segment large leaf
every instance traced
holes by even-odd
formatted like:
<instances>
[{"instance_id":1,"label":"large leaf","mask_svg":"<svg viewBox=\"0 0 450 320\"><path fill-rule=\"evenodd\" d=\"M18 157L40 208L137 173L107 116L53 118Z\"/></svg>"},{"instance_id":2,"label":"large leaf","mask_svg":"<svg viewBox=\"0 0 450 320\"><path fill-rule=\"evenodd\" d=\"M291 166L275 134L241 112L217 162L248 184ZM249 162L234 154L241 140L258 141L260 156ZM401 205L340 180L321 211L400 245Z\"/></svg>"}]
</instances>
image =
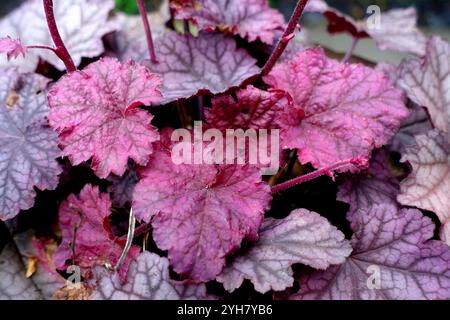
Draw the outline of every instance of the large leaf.
<instances>
[{"instance_id":1,"label":"large leaf","mask_svg":"<svg viewBox=\"0 0 450 320\"><path fill-rule=\"evenodd\" d=\"M62 38L76 65L79 65L83 57L93 58L102 54L104 50L102 39L104 35L116 29L115 23L108 21L109 13L114 7L114 0L97 1L87 0L65 0L63 1L54 1L54 12L57 24ZM0 21L0 37L10 36L14 38L20 38L25 45L39 45L54 46L48 27L45 16L43 2L40 0L29 0ZM54 65L60 70L66 69L63 63L53 52L46 50L33 50L29 51L25 59L19 59L9 63L4 59L0 61L0 65L8 65L12 63L24 71L34 71L38 63L40 57Z\"/></svg>"},{"instance_id":2,"label":"large leaf","mask_svg":"<svg viewBox=\"0 0 450 320\"><path fill-rule=\"evenodd\" d=\"M343 263L352 250L350 245L341 232L329 224L327 220L316 213L303 209L294 210L286 219L277 220L270 218L265 220L260 231L260 238L252 248L244 255L238 257L217 277L218 281L223 283L225 288L229 291L233 291L241 285L244 279L250 279L255 286L255 290L264 293L270 290L281 291L294 284L294 279L291 264L300 263L319 269L326 269L329 265Z\"/></svg>"},{"instance_id":3,"label":"large leaf","mask_svg":"<svg viewBox=\"0 0 450 320\"><path fill-rule=\"evenodd\" d=\"M143 252L131 263L126 281L123 283L117 274L110 275L106 270L99 273L100 281L93 299L98 300L194 300L207 298L206 289L203 284L197 285L178 282L170 279L169 272L169 264L168 260L150 252Z\"/></svg>"},{"instance_id":4,"label":"large leaf","mask_svg":"<svg viewBox=\"0 0 450 320\"><path fill-rule=\"evenodd\" d=\"M413 299L450 299L450 247L439 241L426 241L432 237L435 226L431 219L424 217L420 211L413 209L406 209L399 211L392 205L379 205L360 211L353 216L355 229L355 233L352 239L353 252L346 262L340 266L332 267L325 271L317 271L302 277L300 292L293 298L302 299L385 299L390 300Z\"/></svg>"},{"instance_id":5,"label":"large leaf","mask_svg":"<svg viewBox=\"0 0 450 320\"><path fill-rule=\"evenodd\" d=\"M156 53L159 64L149 64L150 70L160 75L163 79L162 93L164 98L161 104L184 98L188 98L198 94L209 92L215 94L224 92L233 87L237 87L245 80L259 72L256 62L244 49L237 49L235 40L231 37L215 33L210 34L200 33L198 38L188 34L184 35L173 32L169 32L155 40Z\"/></svg>"},{"instance_id":6,"label":"large leaf","mask_svg":"<svg viewBox=\"0 0 450 320\"><path fill-rule=\"evenodd\" d=\"M112 58L105 58L91 64L83 70L74 72L65 76L54 85L49 95L49 102L51 109L49 117L51 126L60 132L59 142L63 149L63 155L69 157L73 165L77 165L92 158L92 166L97 175L101 178L106 178L111 172L117 175L122 175L125 171L129 157L141 165L145 165L152 150L152 143L158 139L159 135L156 129L150 123L153 117L150 113L139 108L140 105L147 105L159 101L160 95L158 88L161 83L160 77L150 73L148 69L132 61L121 63Z\"/></svg>"},{"instance_id":7,"label":"large leaf","mask_svg":"<svg viewBox=\"0 0 450 320\"><path fill-rule=\"evenodd\" d=\"M448 57L450 56L450 43L438 37L432 37L429 41L427 47L427 55L422 59L413 59L405 61L402 65L400 71L400 78L398 81L399 86L406 90L409 98L419 105L427 108L434 126L444 132L448 134L448 141L450 141L450 61Z\"/></svg>"},{"instance_id":8,"label":"large leaf","mask_svg":"<svg viewBox=\"0 0 450 320\"><path fill-rule=\"evenodd\" d=\"M416 143L413 147L408 148L402 158L402 161L407 161L412 167L413 171L401 184L401 192L397 200L404 205L413 206L432 211L436 213L443 224L450 218L450 146L447 142L445 136L436 131L432 131L426 134L416 136Z\"/></svg>"},{"instance_id":9,"label":"large leaf","mask_svg":"<svg viewBox=\"0 0 450 320\"><path fill-rule=\"evenodd\" d=\"M0 69L0 195L0 220L12 219L22 210L31 208L34 204L35 192L34 187L43 190L56 188L61 170L56 160L60 155L60 151L57 146L57 135L47 126L45 118L49 111L46 101L46 93L49 80L36 74L19 74L15 68Z\"/></svg>"},{"instance_id":10,"label":"large leaf","mask_svg":"<svg viewBox=\"0 0 450 320\"><path fill-rule=\"evenodd\" d=\"M245 237L255 240L265 211L268 207L271 197L269 186L262 181L258 169L245 165L203 165L173 164L170 151L161 149L152 158L149 164L141 173L141 180L134 189L133 206L136 217L147 222L152 221L154 238L160 249L169 251L169 259L175 271L196 280L205 281L213 279L223 268L226 256L238 248Z\"/></svg>"},{"instance_id":11,"label":"large leaf","mask_svg":"<svg viewBox=\"0 0 450 320\"><path fill-rule=\"evenodd\" d=\"M284 19L281 13L276 10L269 7L267 0L194 0L185 2L183 6L171 5L175 10L175 17L178 19L187 19L195 23L202 30L213 30L217 28L222 31L231 33L246 38L250 41L254 41L258 39L265 43L270 44L274 43L275 33L276 30L282 30L284 25Z\"/></svg>"},{"instance_id":12,"label":"large leaf","mask_svg":"<svg viewBox=\"0 0 450 320\"><path fill-rule=\"evenodd\" d=\"M298 157L302 163L310 162L315 168L323 168L335 163L360 156L368 157L374 148L379 147L388 142L397 130L401 121L408 115L408 111L404 104L402 92L394 87L387 77L380 73L362 65L343 64L326 57L322 49L310 49L300 53L291 61L285 61L275 66L271 73L263 79L272 87L287 91L292 97L294 102L286 112L289 116L281 123L281 143L284 148L299 148Z\"/></svg>"}]
</instances>

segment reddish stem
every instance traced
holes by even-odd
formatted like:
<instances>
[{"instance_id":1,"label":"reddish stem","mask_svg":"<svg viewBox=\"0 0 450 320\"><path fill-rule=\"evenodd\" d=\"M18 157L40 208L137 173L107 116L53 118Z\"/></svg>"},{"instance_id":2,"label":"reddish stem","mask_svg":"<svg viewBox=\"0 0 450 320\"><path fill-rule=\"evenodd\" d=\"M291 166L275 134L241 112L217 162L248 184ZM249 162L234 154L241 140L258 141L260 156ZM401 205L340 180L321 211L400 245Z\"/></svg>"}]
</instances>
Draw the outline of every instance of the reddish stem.
<instances>
[{"instance_id":1,"label":"reddish stem","mask_svg":"<svg viewBox=\"0 0 450 320\"><path fill-rule=\"evenodd\" d=\"M271 188L272 194L295 186L312 180L324 175L327 175L331 177L334 177L333 171L341 169L348 168L349 166L361 169L366 169L368 166L368 161L363 158L353 158L353 159L341 161L325 168L301 176L280 184L276 185Z\"/></svg>"},{"instance_id":2,"label":"reddish stem","mask_svg":"<svg viewBox=\"0 0 450 320\"><path fill-rule=\"evenodd\" d=\"M143 22L147 40L149 53L150 53L150 59L153 64L158 63L157 59L156 58L153 40L151 30L150 24L148 18L147 13L144 2L143 0L137 0L138 5L141 17Z\"/></svg>"},{"instance_id":3,"label":"reddish stem","mask_svg":"<svg viewBox=\"0 0 450 320\"><path fill-rule=\"evenodd\" d=\"M56 47L54 52L56 53L58 57L62 60L65 65L68 72L72 72L77 70L75 65L67 49L64 44L59 32L54 15L53 0L43 0L45 13L47 22L51 36Z\"/></svg>"},{"instance_id":4,"label":"reddish stem","mask_svg":"<svg viewBox=\"0 0 450 320\"><path fill-rule=\"evenodd\" d=\"M359 41L359 38L357 37L353 37L352 39L352 43L342 60L341 62L343 63L347 63L351 58L356 48Z\"/></svg>"},{"instance_id":5,"label":"reddish stem","mask_svg":"<svg viewBox=\"0 0 450 320\"><path fill-rule=\"evenodd\" d=\"M261 74L264 76L270 73L270 72L286 48L288 44L293 37L294 32L297 25L297 23L301 16L309 0L299 0L293 13L290 19L287 27L284 33L278 43L276 48L272 53L262 70Z\"/></svg>"},{"instance_id":6,"label":"reddish stem","mask_svg":"<svg viewBox=\"0 0 450 320\"><path fill-rule=\"evenodd\" d=\"M55 53L56 55L56 49L49 46L41 46L37 45L35 46L28 46L25 48L30 49L42 49L49 50Z\"/></svg>"}]
</instances>

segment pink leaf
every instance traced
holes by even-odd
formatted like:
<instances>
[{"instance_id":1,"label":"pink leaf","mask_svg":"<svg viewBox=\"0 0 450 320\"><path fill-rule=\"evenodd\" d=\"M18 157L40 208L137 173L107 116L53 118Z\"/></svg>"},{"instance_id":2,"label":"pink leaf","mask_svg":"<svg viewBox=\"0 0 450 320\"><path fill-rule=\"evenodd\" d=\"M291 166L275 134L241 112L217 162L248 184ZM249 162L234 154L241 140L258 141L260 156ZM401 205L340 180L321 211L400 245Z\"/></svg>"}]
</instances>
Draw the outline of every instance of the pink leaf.
<instances>
[{"instance_id":1,"label":"pink leaf","mask_svg":"<svg viewBox=\"0 0 450 320\"><path fill-rule=\"evenodd\" d=\"M293 60L283 62L275 66L273 71L263 79L273 88L285 90L292 96L294 103L286 113L290 115L282 122L281 143L283 148L299 148L299 160L303 163L311 162L314 167L323 168L344 160L362 156L368 158L373 148L379 147L388 142L397 130L401 121L407 116L408 111L403 102L403 97L401 91L393 87L390 81L383 74L362 65L342 64L326 57L322 49L310 49L297 55Z\"/></svg>"},{"instance_id":2,"label":"pink leaf","mask_svg":"<svg viewBox=\"0 0 450 320\"><path fill-rule=\"evenodd\" d=\"M179 165L173 164L169 150L160 149L152 157L149 164L141 173L141 179L135 188L133 206L136 217L147 222L152 221L154 239L160 249L169 251L169 259L175 271L197 281L207 281L213 279L223 268L226 256L238 248L245 237L255 240L258 236L258 230L262 221L264 212L268 209L271 197L269 186L263 182L257 169L246 165Z\"/></svg>"},{"instance_id":3,"label":"pink leaf","mask_svg":"<svg viewBox=\"0 0 450 320\"><path fill-rule=\"evenodd\" d=\"M210 127L219 129L224 131L227 129L278 129L277 118L287 106L288 102L285 92L281 91L275 91L269 92L258 89L252 86L248 86L247 88L240 90L236 93L238 101L236 102L231 96L227 95L213 98L212 103L212 109L207 110L205 113L206 120Z\"/></svg>"},{"instance_id":4,"label":"pink leaf","mask_svg":"<svg viewBox=\"0 0 450 320\"><path fill-rule=\"evenodd\" d=\"M401 184L401 193L398 197L398 201L404 205L413 206L435 212L443 224L450 218L450 146L443 135L436 131L432 131L427 134L419 135L415 137L416 143L413 147L408 148L402 158L402 161L407 161L412 167L413 171Z\"/></svg>"},{"instance_id":5,"label":"pink leaf","mask_svg":"<svg viewBox=\"0 0 450 320\"><path fill-rule=\"evenodd\" d=\"M197 285L194 284L180 283L170 279L169 270L169 261L153 253L147 252L142 252L130 265L126 281L123 283L117 274L109 275L106 270L97 275L100 280L96 292L93 297L94 300L190 300L207 299L206 288L203 284Z\"/></svg>"},{"instance_id":6,"label":"pink leaf","mask_svg":"<svg viewBox=\"0 0 450 320\"><path fill-rule=\"evenodd\" d=\"M162 77L164 81L162 89L163 97L161 104L184 98L185 99L203 93L209 93L217 94L222 93L233 87L237 87L245 80L259 72L256 62L244 49L237 49L235 40L231 37L215 33L211 34L201 33L196 37L187 34L183 35L170 31L156 40L155 45L158 64L149 64L149 69Z\"/></svg>"},{"instance_id":7,"label":"pink leaf","mask_svg":"<svg viewBox=\"0 0 450 320\"><path fill-rule=\"evenodd\" d=\"M90 185L86 185L81 191L79 196L71 195L64 201L61 204L59 212L59 222L62 233L62 241L54 255L53 260L57 268L64 271L70 265L74 264L80 268L84 276L89 277L89 272L97 265L106 266L110 268L116 265L125 245L124 241L118 240L112 233L108 218L111 213L111 202L108 194L100 193L98 187L94 187ZM140 248L136 246L132 246L127 257L119 270L121 280L125 278L130 262L139 254Z\"/></svg>"},{"instance_id":8,"label":"pink leaf","mask_svg":"<svg viewBox=\"0 0 450 320\"><path fill-rule=\"evenodd\" d=\"M238 257L218 276L217 280L223 283L226 290L233 291L241 285L244 279L250 279L258 292L264 293L270 290L281 291L293 285L294 281L291 266L296 263L301 263L319 269L325 269L331 265L343 263L352 250L350 245L341 232L331 225L327 220L316 213L303 209L296 209L287 218L279 220L267 218L260 229L260 238L252 248L244 255Z\"/></svg>"},{"instance_id":9,"label":"pink leaf","mask_svg":"<svg viewBox=\"0 0 450 320\"><path fill-rule=\"evenodd\" d=\"M446 242L450 247L450 218L441 228L441 234L440 232L441 238L444 242Z\"/></svg>"},{"instance_id":10,"label":"pink leaf","mask_svg":"<svg viewBox=\"0 0 450 320\"><path fill-rule=\"evenodd\" d=\"M35 187L41 190L52 190L57 187L61 170L56 159L62 155L57 145L57 135L48 127L46 117L49 111L46 101L46 93L49 80L37 74L21 74L14 68L2 68L0 72L0 187L0 220L6 220L14 218L21 210L29 209L33 206L36 193Z\"/></svg>"},{"instance_id":11,"label":"pink leaf","mask_svg":"<svg viewBox=\"0 0 450 320\"><path fill-rule=\"evenodd\" d=\"M398 81L399 86L406 90L409 98L417 104L427 108L434 126L444 132L448 134L450 142L450 65L448 57L450 56L450 43L438 37L432 37L429 41L427 47L427 55L422 59L413 59L405 61L402 65L400 71L400 78Z\"/></svg>"},{"instance_id":12,"label":"pink leaf","mask_svg":"<svg viewBox=\"0 0 450 320\"><path fill-rule=\"evenodd\" d=\"M325 271L316 271L301 278L301 291L292 297L296 299L355 300L384 299L388 300L445 299L450 299L450 248L442 242L429 240L433 235L435 224L428 218L423 216L420 211L413 209L406 209L398 211L395 206L387 205L379 205L357 212L354 217L359 220L355 224L355 233L352 239L353 252L346 262L340 266L332 267Z\"/></svg>"},{"instance_id":13,"label":"pink leaf","mask_svg":"<svg viewBox=\"0 0 450 320\"><path fill-rule=\"evenodd\" d=\"M19 39L15 40L11 39L8 35L8 37L0 39L0 53L6 53L8 61L16 58L22 54L24 58L27 52L27 47L23 46Z\"/></svg>"},{"instance_id":14,"label":"pink leaf","mask_svg":"<svg viewBox=\"0 0 450 320\"><path fill-rule=\"evenodd\" d=\"M284 25L284 19L281 13L276 10L269 7L267 0L194 0L192 1L186 1L182 6L172 5L175 10L175 18L180 19L187 19L194 22L202 30L210 30L219 29L220 31L229 32L247 39L251 42L258 39L265 43L270 44L274 43L274 34L275 30L283 29Z\"/></svg>"},{"instance_id":15,"label":"pink leaf","mask_svg":"<svg viewBox=\"0 0 450 320\"><path fill-rule=\"evenodd\" d=\"M54 1L54 11L61 36L76 65L80 64L83 57L93 58L102 54L104 50L102 39L104 35L115 30L117 25L108 20L110 12L114 7L114 1L110 0L101 1L83 0L65 0L63 1ZM0 37L9 36L16 38L20 38L25 45L55 46L49 33L42 0L29 0L0 21ZM66 70L63 62L52 52L48 50L37 50L33 49L28 52L26 59L20 59L12 63L24 71L35 71L40 57L47 61L61 70ZM1 60L0 65L10 65L12 64Z\"/></svg>"},{"instance_id":16,"label":"pink leaf","mask_svg":"<svg viewBox=\"0 0 450 320\"><path fill-rule=\"evenodd\" d=\"M152 150L152 142L156 141L159 136L157 131L150 123L153 117L150 113L136 107L140 105L148 105L160 100L160 93L157 88L161 83L160 77L152 74L144 67L131 61L121 63L111 58L105 58L90 65L83 70L72 73L65 76L55 84L49 95L49 102L51 109L49 117L51 126L60 132L60 144L63 149L64 156L69 156L72 164L76 165L88 160L92 157L92 166L99 178L105 178L112 172L117 175L122 175L125 171L129 157L141 165L145 165Z\"/></svg>"}]
</instances>

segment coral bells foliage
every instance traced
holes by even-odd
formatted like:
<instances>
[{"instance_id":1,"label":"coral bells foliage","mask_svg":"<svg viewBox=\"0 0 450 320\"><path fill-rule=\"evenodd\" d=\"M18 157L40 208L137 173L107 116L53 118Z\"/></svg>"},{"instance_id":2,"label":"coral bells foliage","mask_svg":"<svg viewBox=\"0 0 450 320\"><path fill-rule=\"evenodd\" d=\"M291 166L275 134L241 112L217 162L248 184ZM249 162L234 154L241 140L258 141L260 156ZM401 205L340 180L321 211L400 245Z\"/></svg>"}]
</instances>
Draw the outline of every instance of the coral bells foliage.
<instances>
[{"instance_id":1,"label":"coral bells foliage","mask_svg":"<svg viewBox=\"0 0 450 320\"><path fill-rule=\"evenodd\" d=\"M263 294L294 299L450 299L450 43L434 35L428 39L416 26L416 9L394 9L360 22L319 0L299 0L289 22L265 0L213 1L170 0L148 16L139 0L141 15L134 17L115 12L113 0L30 0L0 20L0 235L0 272L0 299L229 299L234 291L246 299ZM203 121L204 135L211 129L221 138L228 137L229 130L264 131L280 139L265 146L281 160L281 167L266 177L261 174L262 165L250 163L252 151L261 149L244 142L239 151L245 156L243 162L197 161L179 163L175 152L210 146L211 141L172 140L179 132L195 133L194 121ZM303 31L297 25L304 11L322 14L328 19L330 33L347 32L355 41L340 61L304 40L301 45L290 42ZM380 48L413 54L398 66L385 63L349 63L359 40L370 37Z\"/></svg>"}]
</instances>

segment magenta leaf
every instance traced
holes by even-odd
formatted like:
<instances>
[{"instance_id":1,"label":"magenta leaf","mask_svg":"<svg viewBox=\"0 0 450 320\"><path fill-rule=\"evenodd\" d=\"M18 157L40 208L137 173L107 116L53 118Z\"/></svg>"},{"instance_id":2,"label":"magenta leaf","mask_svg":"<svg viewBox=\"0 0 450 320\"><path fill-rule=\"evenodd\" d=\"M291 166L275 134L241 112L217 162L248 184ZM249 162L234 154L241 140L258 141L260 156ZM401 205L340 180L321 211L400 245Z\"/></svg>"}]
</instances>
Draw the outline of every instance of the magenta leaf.
<instances>
[{"instance_id":1,"label":"magenta leaf","mask_svg":"<svg viewBox=\"0 0 450 320\"><path fill-rule=\"evenodd\" d=\"M12 39L8 36L8 37L0 39L0 53L6 53L8 61L12 59L14 59L21 55L22 55L24 58L27 52L27 48L23 46L19 39L14 40Z\"/></svg>"},{"instance_id":2,"label":"magenta leaf","mask_svg":"<svg viewBox=\"0 0 450 320\"><path fill-rule=\"evenodd\" d=\"M268 209L271 198L270 187L262 181L258 169L247 165L175 165L168 150L161 150L153 155L149 164L141 173L141 179L135 188L133 206L136 217L147 222L151 221L154 228L153 237L160 249L169 251L169 259L176 272L198 281L207 281L213 279L223 268L226 256L238 248L245 237L253 240L257 239L264 212Z\"/></svg>"},{"instance_id":3,"label":"magenta leaf","mask_svg":"<svg viewBox=\"0 0 450 320\"><path fill-rule=\"evenodd\" d=\"M352 251L351 246L342 233L330 224L327 220L316 213L303 209L296 209L287 218L279 220L267 218L260 229L260 237L254 246L245 255L239 256L217 277L218 281L223 283L226 290L233 291L241 285L244 279L250 279L258 292L264 293L270 290L281 291L293 285L294 281L291 265L301 263L317 269L325 269L331 265L343 263Z\"/></svg>"},{"instance_id":4,"label":"magenta leaf","mask_svg":"<svg viewBox=\"0 0 450 320\"><path fill-rule=\"evenodd\" d=\"M447 41L435 36L429 40L427 47L427 53L424 59L413 59L404 61L400 69L400 78L397 83L407 92L409 98L417 104L427 108L431 118L431 120L435 127L448 134L450 142L450 64L448 58L450 54L450 45Z\"/></svg>"},{"instance_id":5,"label":"magenta leaf","mask_svg":"<svg viewBox=\"0 0 450 320\"><path fill-rule=\"evenodd\" d=\"M51 109L49 117L51 126L60 132L59 142L63 150L63 155L69 157L73 165L77 165L92 158L92 167L97 175L101 178L106 178L111 172L117 175L122 175L125 171L128 159L132 159L141 165L145 165L152 150L152 143L158 139L159 135L156 129L150 123L153 117L150 113L137 107L141 105L149 105L160 100L160 93L158 88L161 83L160 78L144 67L132 61L121 63L111 58L104 58L99 61L91 64L82 71L74 72L65 76L54 85L49 95L49 102Z\"/></svg>"},{"instance_id":6,"label":"magenta leaf","mask_svg":"<svg viewBox=\"0 0 450 320\"><path fill-rule=\"evenodd\" d=\"M94 300L188 300L207 299L206 288L203 284L198 285L179 282L170 279L169 272L169 261L153 253L147 252L143 252L135 260L131 262L125 284L121 280L117 274L110 275L105 269L100 276L100 280L96 291L93 297Z\"/></svg>"},{"instance_id":7,"label":"magenta leaf","mask_svg":"<svg viewBox=\"0 0 450 320\"><path fill-rule=\"evenodd\" d=\"M230 95L226 95L213 98L212 103L212 108L207 110L205 113L206 120L210 127L225 131L227 129L273 129L278 128L277 118L283 111L286 107L288 103L285 92L280 90L269 92L258 89L252 86L246 88L238 91L236 94L238 101L236 102Z\"/></svg>"},{"instance_id":8,"label":"magenta leaf","mask_svg":"<svg viewBox=\"0 0 450 320\"><path fill-rule=\"evenodd\" d=\"M84 276L88 276L90 271L96 266L105 266L110 268L115 267L123 250L125 242L116 238L112 232L108 217L111 213L111 201L108 194L104 193L100 193L98 187L94 187L90 185L86 185L81 191L79 196L71 195L64 201L61 204L59 212L59 222L62 233L62 242L58 247L54 255L53 260L56 266L60 270L65 270L71 265L75 265L80 268ZM126 275L130 262L139 254L140 248L136 246L132 246L127 257L119 270L119 274L123 280Z\"/></svg>"},{"instance_id":9,"label":"magenta leaf","mask_svg":"<svg viewBox=\"0 0 450 320\"><path fill-rule=\"evenodd\" d=\"M13 242L9 242L0 252L0 300L42 300L44 297L37 286L32 280L25 277L26 270L21 258L20 254Z\"/></svg>"},{"instance_id":10,"label":"magenta leaf","mask_svg":"<svg viewBox=\"0 0 450 320\"><path fill-rule=\"evenodd\" d=\"M109 14L114 7L114 1L110 0L101 1L83 0L67 0L63 1L54 1L54 10L60 34L76 65L80 64L83 57L93 58L102 54L104 50L102 39L104 35L117 29L115 24L108 20ZM0 37L10 36L14 38L20 38L23 44L27 45L54 46L48 27L44 12L42 0L29 0L0 21ZM40 57L47 61L61 70L66 70L63 62L52 52L48 50L29 50L26 58L11 62L24 71L35 71ZM0 65L12 65L5 60L0 60Z\"/></svg>"},{"instance_id":11,"label":"magenta leaf","mask_svg":"<svg viewBox=\"0 0 450 320\"><path fill-rule=\"evenodd\" d=\"M298 158L303 163L310 163L317 168L323 168L344 160L359 157L369 157L372 150L387 143L397 130L402 120L408 115L408 111L404 104L402 92L394 87L387 77L380 73L362 65L343 64L326 57L322 49L310 49L300 53L292 60L283 62L275 66L271 73L263 79L272 87L287 91L293 98L294 104L289 106L288 116L281 123L281 143L283 148L299 148Z\"/></svg>"},{"instance_id":12,"label":"magenta leaf","mask_svg":"<svg viewBox=\"0 0 450 320\"><path fill-rule=\"evenodd\" d=\"M413 147L408 148L402 158L402 161L407 161L412 167L412 172L401 184L401 192L397 199L402 205L413 206L435 212L443 224L450 218L450 149L450 145L447 143L446 138L443 134L436 131L432 131L427 134L419 135L415 137L416 143Z\"/></svg>"},{"instance_id":13,"label":"magenta leaf","mask_svg":"<svg viewBox=\"0 0 450 320\"><path fill-rule=\"evenodd\" d=\"M37 74L21 74L14 68L1 68L0 73L0 178L0 220L6 220L14 218L21 210L29 209L33 206L36 193L34 189L35 187L41 190L54 190L58 184L58 175L62 172L56 160L61 153L57 146L57 136L47 125L46 117L49 111L46 101L47 87L49 80Z\"/></svg>"},{"instance_id":14,"label":"magenta leaf","mask_svg":"<svg viewBox=\"0 0 450 320\"><path fill-rule=\"evenodd\" d=\"M415 209L405 209L398 211L394 205L379 205L360 211L354 215L358 220L352 242L354 250L347 262L339 266L332 267L325 271L316 271L302 277L300 292L292 297L298 299L336 299L340 300L357 299L386 299L390 300L417 299L450 299L450 247L439 241L427 240L433 237L433 233L435 226L431 219L423 216L421 212Z\"/></svg>"},{"instance_id":15,"label":"magenta leaf","mask_svg":"<svg viewBox=\"0 0 450 320\"><path fill-rule=\"evenodd\" d=\"M149 64L149 69L163 78L162 92L164 97L160 104L167 103L180 99L188 98L201 93L209 93L217 94L222 93L233 87L237 87L245 80L259 72L256 62L244 49L237 49L235 40L231 37L215 33L211 34L201 33L197 37L170 32L158 38L155 42L156 54L159 64Z\"/></svg>"},{"instance_id":16,"label":"magenta leaf","mask_svg":"<svg viewBox=\"0 0 450 320\"><path fill-rule=\"evenodd\" d=\"M267 0L194 0L185 2L183 6L172 5L175 10L175 18L180 19L186 19L192 21L198 26L200 30L211 30L218 29L224 32L228 32L246 39L251 42L259 39L263 42L269 44L273 44L276 30L282 30L284 26L284 19L281 13L276 10L269 7Z\"/></svg>"},{"instance_id":17,"label":"magenta leaf","mask_svg":"<svg viewBox=\"0 0 450 320\"><path fill-rule=\"evenodd\" d=\"M393 175L389 168L387 156L383 150L378 150L371 160L369 169L357 175L353 175L345 179L344 183L340 186L337 196L338 200L348 203L350 207L347 217L353 224L354 220L353 217L358 210L367 209L374 205L388 204L397 205L396 198L400 190L399 182Z\"/></svg>"}]
</instances>

